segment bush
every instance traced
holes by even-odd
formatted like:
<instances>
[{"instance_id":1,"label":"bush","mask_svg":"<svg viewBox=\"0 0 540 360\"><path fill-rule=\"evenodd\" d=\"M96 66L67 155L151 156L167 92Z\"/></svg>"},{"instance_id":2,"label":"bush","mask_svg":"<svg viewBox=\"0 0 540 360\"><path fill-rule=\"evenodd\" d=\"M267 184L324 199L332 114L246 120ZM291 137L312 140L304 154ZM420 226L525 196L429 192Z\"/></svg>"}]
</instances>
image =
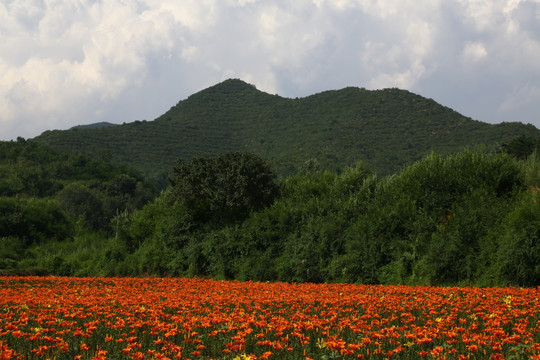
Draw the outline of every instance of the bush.
<instances>
[{"instance_id":1,"label":"bush","mask_svg":"<svg viewBox=\"0 0 540 360\"><path fill-rule=\"evenodd\" d=\"M494 268L498 268L501 280L506 284L518 286L540 286L540 196L536 194L526 194L521 202L505 219L502 226L503 232L500 236L500 244Z\"/></svg>"},{"instance_id":2,"label":"bush","mask_svg":"<svg viewBox=\"0 0 540 360\"><path fill-rule=\"evenodd\" d=\"M10 198L0 197L0 237L11 237L18 238L21 242L23 247L27 247L33 243L39 243L47 239L63 240L71 236L73 231L73 227L71 223L60 208L56 201L47 199L27 198Z\"/></svg>"},{"instance_id":3,"label":"bush","mask_svg":"<svg viewBox=\"0 0 540 360\"><path fill-rule=\"evenodd\" d=\"M175 200L184 203L193 214L198 222L203 223L212 220L220 224L224 224L231 221L243 220L251 211L255 211L271 204L277 194L277 187L274 181L275 175L265 161L253 154L236 152L227 152L214 157L205 156L192 158L188 163L179 159L174 171L174 175L170 180L173 195Z\"/></svg>"}]
</instances>

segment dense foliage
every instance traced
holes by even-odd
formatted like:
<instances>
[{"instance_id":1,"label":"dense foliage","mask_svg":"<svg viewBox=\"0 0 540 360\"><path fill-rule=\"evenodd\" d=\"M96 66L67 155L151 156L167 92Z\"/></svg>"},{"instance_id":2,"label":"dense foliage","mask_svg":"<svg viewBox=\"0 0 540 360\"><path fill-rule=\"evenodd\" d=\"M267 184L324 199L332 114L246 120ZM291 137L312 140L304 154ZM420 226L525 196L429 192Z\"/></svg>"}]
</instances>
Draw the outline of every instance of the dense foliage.
<instances>
[{"instance_id":1,"label":"dense foliage","mask_svg":"<svg viewBox=\"0 0 540 360\"><path fill-rule=\"evenodd\" d=\"M76 183L65 186L54 198L45 198L39 208L49 207L48 216L58 216L53 229L13 225L26 213L17 209L25 204L16 199L4 199L0 204L0 211L4 211L0 249L4 262L0 267L21 271L28 268L39 268L52 273L79 275L152 275L197 276L227 279L277 280L292 282L341 282L383 284L505 285L540 286L540 161L534 153L524 161L507 154L475 149L444 157L434 152L392 176L378 177L362 161L338 174L322 170L312 161L308 161L300 173L280 180L277 185L271 182L272 175L264 161L252 154L228 153L220 156L196 158L189 162L179 161L171 186L150 203L137 210L138 206L119 212L103 227L111 230L105 234L96 231L102 218L93 219L96 190ZM123 175L104 182L108 195L128 194L136 186ZM25 241L29 236L13 229L35 229L44 235L37 241ZM63 203L64 196L80 204L87 209L72 209ZM68 221L78 215L87 230L81 232L81 225ZM69 227L75 225L79 228L70 241L57 241L75 232ZM273 193L261 202L251 196ZM35 218L40 218L40 212L28 212ZM10 206L15 209L11 214L4 209ZM275 185L279 193L275 198Z\"/></svg>"},{"instance_id":2,"label":"dense foliage","mask_svg":"<svg viewBox=\"0 0 540 360\"><path fill-rule=\"evenodd\" d=\"M267 164L259 157L250 153L226 152L214 157L205 156L192 158L188 163L179 160L173 171L174 175L170 180L173 200L182 202L197 222L202 223L213 220L219 224L242 220L252 211L260 209L272 203L277 193L277 187L275 183L275 175Z\"/></svg>"},{"instance_id":3,"label":"dense foliage","mask_svg":"<svg viewBox=\"0 0 540 360\"><path fill-rule=\"evenodd\" d=\"M228 80L195 94L180 102L154 121L138 121L117 126L78 127L65 131L48 131L35 139L73 153L81 152L96 158L107 150L113 161L133 166L164 189L167 185L166 179L178 158L188 161L194 156L215 155L228 151L247 151L266 159L280 176L294 175L304 162L315 158L324 170L339 171L361 159L381 175L392 174L433 151L443 155L460 151L465 146L480 144L495 148L519 135L539 137L540 133L534 126L517 123L506 123L495 125L475 121L433 101L403 90L391 89L373 91L351 87L334 91L328 91L301 98L291 99L265 93L239 80Z\"/></svg>"},{"instance_id":4,"label":"dense foliage","mask_svg":"<svg viewBox=\"0 0 540 360\"><path fill-rule=\"evenodd\" d=\"M533 153L536 152L540 152L540 137L535 137L522 135L513 139L507 143L502 143L502 149L506 152L521 159L525 159Z\"/></svg>"},{"instance_id":5,"label":"dense foliage","mask_svg":"<svg viewBox=\"0 0 540 360\"><path fill-rule=\"evenodd\" d=\"M48 243L69 242L83 233L100 233L103 238L112 233L111 221L120 213L133 211L153 200L156 195L156 189L135 172L126 168L113 165L106 161L92 160L86 156L62 153L48 146L20 138L16 141L0 142L0 269L15 269L21 266L19 263L42 257L43 253L33 252L32 246Z\"/></svg>"}]
</instances>

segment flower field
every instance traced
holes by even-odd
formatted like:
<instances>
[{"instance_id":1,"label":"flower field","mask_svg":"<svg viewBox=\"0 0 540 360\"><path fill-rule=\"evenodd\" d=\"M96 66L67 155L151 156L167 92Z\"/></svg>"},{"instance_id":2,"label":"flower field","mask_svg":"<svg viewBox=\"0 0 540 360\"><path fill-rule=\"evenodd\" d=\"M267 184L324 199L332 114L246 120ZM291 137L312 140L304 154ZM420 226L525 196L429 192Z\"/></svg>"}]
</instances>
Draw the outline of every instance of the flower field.
<instances>
[{"instance_id":1,"label":"flower field","mask_svg":"<svg viewBox=\"0 0 540 360\"><path fill-rule=\"evenodd\" d=\"M540 288L458 288L354 285L346 284L301 284L238 282L180 278L170 279L0 277L0 359L319 359L540 359Z\"/></svg>"}]
</instances>

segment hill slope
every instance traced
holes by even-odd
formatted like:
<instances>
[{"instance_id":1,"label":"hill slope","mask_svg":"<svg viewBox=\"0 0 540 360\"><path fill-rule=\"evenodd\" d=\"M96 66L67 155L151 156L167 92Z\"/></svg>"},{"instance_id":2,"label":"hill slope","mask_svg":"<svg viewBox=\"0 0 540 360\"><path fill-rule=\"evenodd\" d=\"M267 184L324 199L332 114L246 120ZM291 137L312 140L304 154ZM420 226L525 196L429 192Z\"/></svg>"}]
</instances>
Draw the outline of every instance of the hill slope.
<instances>
[{"instance_id":1,"label":"hill slope","mask_svg":"<svg viewBox=\"0 0 540 360\"><path fill-rule=\"evenodd\" d=\"M303 98L291 99L265 93L242 81L231 79L201 91L187 98L153 121L137 121L127 124L96 129L76 128L64 131L47 131L35 139L66 151L86 153L95 156L112 153L113 160L128 164L156 181L172 170L177 158L185 159L204 154L214 154L225 151L250 151L268 160L280 174L291 174L308 159L315 158L325 168L337 170L363 159L381 174L391 173L433 151L443 154L455 152L466 146L482 144L492 147L520 135L539 136L540 131L533 126L519 123L488 124L473 120L435 102L404 90L390 89L371 91L353 87L319 93Z\"/></svg>"},{"instance_id":2,"label":"hill slope","mask_svg":"<svg viewBox=\"0 0 540 360\"><path fill-rule=\"evenodd\" d=\"M75 128L82 129L99 129L112 126L117 126L117 124L115 124L107 122L97 122L99 123L95 123L83 125L78 125L71 128L69 129L77 129Z\"/></svg>"}]
</instances>

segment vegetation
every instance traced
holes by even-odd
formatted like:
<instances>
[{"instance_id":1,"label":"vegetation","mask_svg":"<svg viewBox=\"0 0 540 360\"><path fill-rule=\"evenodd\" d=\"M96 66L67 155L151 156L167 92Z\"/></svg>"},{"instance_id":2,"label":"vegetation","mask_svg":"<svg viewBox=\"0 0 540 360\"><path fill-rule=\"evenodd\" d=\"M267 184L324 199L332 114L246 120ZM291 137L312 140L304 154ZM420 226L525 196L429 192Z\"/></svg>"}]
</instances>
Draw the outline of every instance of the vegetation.
<instances>
[{"instance_id":1,"label":"vegetation","mask_svg":"<svg viewBox=\"0 0 540 360\"><path fill-rule=\"evenodd\" d=\"M473 120L435 102L403 90L391 89L372 91L353 87L320 93L303 98L290 99L261 92L253 86L239 80L228 80L190 96L153 121L137 121L123 125L92 128L81 127L63 131L47 131L35 139L40 142L49 144L58 149L74 153L84 153L98 160L106 151L116 163L126 164L138 170L164 190L167 185L166 179L179 158L187 162L193 157L208 155L212 156L229 151L249 152L266 159L280 177L294 175L307 160L316 159L323 170L338 172L360 160L372 167L379 175L393 174L434 151L439 154L446 155L462 150L465 146L483 144L494 150L518 136L538 137L540 133L534 126L515 123L492 125Z\"/></svg>"},{"instance_id":2,"label":"vegetation","mask_svg":"<svg viewBox=\"0 0 540 360\"><path fill-rule=\"evenodd\" d=\"M513 139L507 143L502 144L502 147L505 152L513 155L520 159L525 159L535 152L540 152L540 137L534 137L522 135Z\"/></svg>"},{"instance_id":3,"label":"vegetation","mask_svg":"<svg viewBox=\"0 0 540 360\"><path fill-rule=\"evenodd\" d=\"M95 236L107 237L113 232L111 220L120 213L133 211L153 200L157 193L155 188L134 171L102 161L92 160L86 156L62 153L48 146L20 138L15 142L0 142L0 269L14 270L20 267L27 268L25 261L32 263L32 259L43 256L34 246L50 246L54 249L55 244L70 242L79 236L91 233ZM53 271L57 268L44 264L39 263Z\"/></svg>"},{"instance_id":4,"label":"vegetation","mask_svg":"<svg viewBox=\"0 0 540 360\"><path fill-rule=\"evenodd\" d=\"M36 360L47 359L114 360L187 359L197 360L220 359L224 360L281 359L289 360L364 359L521 359L538 360L540 356L540 289L508 287L503 288L379 286L347 284L303 284L223 281L195 278L136 278L0 277L0 355L3 360L15 359Z\"/></svg>"},{"instance_id":5,"label":"vegetation","mask_svg":"<svg viewBox=\"0 0 540 360\"><path fill-rule=\"evenodd\" d=\"M4 190L0 199L0 268L19 273L32 269L63 275L142 275L193 276L247 280L301 282L340 282L380 284L496 285L540 286L540 161L534 152L525 161L508 154L480 149L470 149L447 156L432 153L393 175L379 177L362 161L340 173L323 170L314 159L307 161L298 173L276 181L275 175L260 157L249 153L227 152L214 157L204 156L178 162L168 188L150 203L152 191L141 180L104 162L96 162L80 155L65 155L30 141L2 143L4 176L0 181ZM89 171L94 171L99 180L87 177ZM30 182L29 171L40 174Z\"/></svg>"},{"instance_id":6,"label":"vegetation","mask_svg":"<svg viewBox=\"0 0 540 360\"><path fill-rule=\"evenodd\" d=\"M106 122L97 122L99 123L95 123L86 125L78 125L71 128L72 129L99 129L112 126L117 126L117 124L110 123Z\"/></svg>"},{"instance_id":7,"label":"vegetation","mask_svg":"<svg viewBox=\"0 0 540 360\"><path fill-rule=\"evenodd\" d=\"M213 221L222 225L230 222L243 220L252 211L258 210L272 203L277 193L277 187L274 182L275 175L270 168L262 159L255 155L247 153L230 152L221 154L215 157L193 157L187 164L180 159L173 171L175 176L169 180L173 190L172 201L181 201L192 217L198 223Z\"/></svg>"}]
</instances>

